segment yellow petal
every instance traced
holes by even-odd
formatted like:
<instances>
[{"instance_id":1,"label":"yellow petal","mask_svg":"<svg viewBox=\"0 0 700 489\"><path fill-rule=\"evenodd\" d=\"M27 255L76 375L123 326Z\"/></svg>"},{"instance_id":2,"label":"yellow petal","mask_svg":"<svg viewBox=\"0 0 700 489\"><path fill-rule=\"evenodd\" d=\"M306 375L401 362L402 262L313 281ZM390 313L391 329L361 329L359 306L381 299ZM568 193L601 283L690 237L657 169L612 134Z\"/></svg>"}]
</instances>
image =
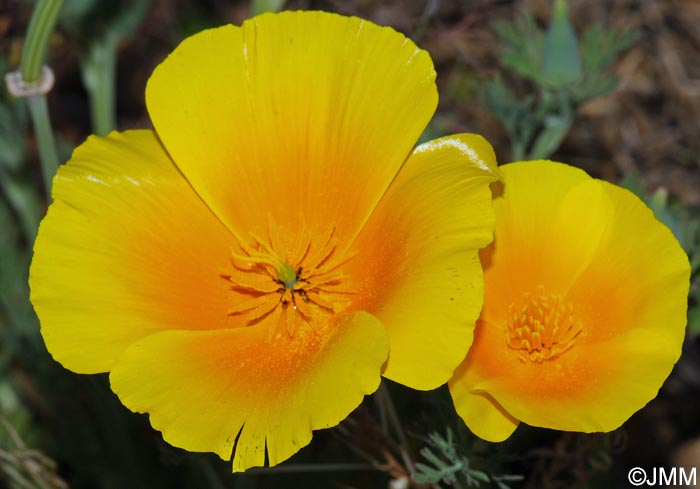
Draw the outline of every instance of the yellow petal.
<instances>
[{"instance_id":1,"label":"yellow petal","mask_svg":"<svg viewBox=\"0 0 700 489\"><path fill-rule=\"evenodd\" d=\"M197 191L222 221L232 229L264 233L265 213L270 213L276 223L298 223L301 214L313 233L325 232L329 222L335 224L338 236L353 236L364 222L400 168L435 109L437 98L432 62L427 54L398 32L355 18L320 12L285 12L274 15L261 15L245 22L241 28L230 26L204 31L185 40L154 72L147 86L146 101L153 123L168 152Z\"/></svg>"},{"instance_id":2,"label":"yellow petal","mask_svg":"<svg viewBox=\"0 0 700 489\"><path fill-rule=\"evenodd\" d=\"M231 296L226 283L219 275L228 266L230 258L230 235L191 189L169 158L152 131L140 130L109 134L108 138L91 137L77 149L70 161L59 170L53 185L54 201L41 225L34 248L34 256L30 272L31 300L41 322L43 336L50 353L67 368L82 373L104 372L110 369L118 355L133 342L154 332L169 328L194 329L226 327L232 325L226 315Z\"/></svg>"},{"instance_id":3,"label":"yellow petal","mask_svg":"<svg viewBox=\"0 0 700 489\"><path fill-rule=\"evenodd\" d=\"M504 321L508 306L529 290L541 284L551 291L565 293L573 280L580 273L563 266L551 267L550 262L565 263L584 268L596 249L609 220L608 204L601 192L571 192L576 186L593 180L584 171L570 166L548 161L530 161L502 165L504 182L493 203L497 221L493 243L481 253L487 287L499 291L485 304L483 317L496 324ZM569 232L583 227L587 227L586 232ZM488 268L496 270L492 274Z\"/></svg>"},{"instance_id":4,"label":"yellow petal","mask_svg":"<svg viewBox=\"0 0 700 489\"><path fill-rule=\"evenodd\" d=\"M677 347L683 340L685 332L687 301L689 285L689 265L687 257L670 230L656 219L651 210L629 191L605 182L599 182L609 199L614 205L614 214L597 252L568 295L570 300L588 306L581 311L585 322L595 326L583 340L590 342L599 342L630 329L648 328L657 331L663 331Z\"/></svg>"},{"instance_id":5,"label":"yellow petal","mask_svg":"<svg viewBox=\"0 0 700 489\"><path fill-rule=\"evenodd\" d=\"M112 387L126 406L137 412L148 412L153 426L162 432L165 440L174 445L193 451L211 451L228 460L234 449L233 466L235 471L264 465L266 453L271 466L288 458L311 440L311 430L335 426L360 404L364 396L378 388L381 367L387 356L388 343L385 330L376 318L362 311L334 317L329 323L298 329L292 337L280 328L271 337L265 327L254 327L205 332L183 331L162 332L143 339L126 350L118 360L110 376Z\"/></svg>"},{"instance_id":6,"label":"yellow petal","mask_svg":"<svg viewBox=\"0 0 700 489\"><path fill-rule=\"evenodd\" d=\"M357 306L376 315L389 330L391 350L384 376L416 389L433 389L446 382L465 355L471 343L473 327L483 302L483 278L477 250L491 242L494 223L489 184L499 178L494 154L490 145L480 136L464 134L440 139L419 146L408 160L359 237L357 248L361 253L352 264L352 275L361 278L357 286L362 292L363 302Z\"/></svg>"}]
</instances>

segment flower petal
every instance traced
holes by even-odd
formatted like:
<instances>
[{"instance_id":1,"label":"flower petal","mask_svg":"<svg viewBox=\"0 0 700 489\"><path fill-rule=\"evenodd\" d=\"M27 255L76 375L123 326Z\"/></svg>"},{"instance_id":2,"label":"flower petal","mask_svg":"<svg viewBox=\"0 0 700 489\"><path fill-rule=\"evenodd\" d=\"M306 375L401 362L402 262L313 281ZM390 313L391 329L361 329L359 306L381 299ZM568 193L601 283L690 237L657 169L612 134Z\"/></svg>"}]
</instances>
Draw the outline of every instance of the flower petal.
<instances>
[{"instance_id":1,"label":"flower petal","mask_svg":"<svg viewBox=\"0 0 700 489\"><path fill-rule=\"evenodd\" d=\"M597 252L567 296L573 302L590 306L581 311L585 323L596 326L583 339L587 342L601 342L631 328L637 330L641 328L662 331L676 348L677 355L685 333L686 316L690 269L687 256L670 230L656 219L652 211L630 192L614 185L600 181L601 185L609 200L614 203L614 213Z\"/></svg>"},{"instance_id":2,"label":"flower petal","mask_svg":"<svg viewBox=\"0 0 700 489\"><path fill-rule=\"evenodd\" d=\"M387 357L388 343L385 330L376 318L362 311L333 317L330 323L308 328L301 328L290 337L283 328L272 335L262 326L205 332L172 331L155 334L131 346L119 359L110 376L112 387L126 406L137 412L148 412L153 426L161 432L168 443L193 451L212 451L227 460L234 449L233 464L235 472L264 465L266 453L271 466L288 458L311 440L311 430L335 426L360 404L364 395L373 392L379 385L381 367Z\"/></svg>"},{"instance_id":3,"label":"flower petal","mask_svg":"<svg viewBox=\"0 0 700 489\"><path fill-rule=\"evenodd\" d=\"M154 332L170 328L188 329L217 328L233 325L226 315L231 295L219 274L229 264L231 236L192 190L173 164L151 130L111 133L107 138L91 137L77 149L69 162L59 169L53 188L54 201L40 227L30 273L31 299L42 325L42 335L53 357L69 369L83 373L108 371L119 354L131 343Z\"/></svg>"},{"instance_id":4,"label":"flower petal","mask_svg":"<svg viewBox=\"0 0 700 489\"><path fill-rule=\"evenodd\" d=\"M474 385L481 380L478 371L478 366L466 359L457 369L448 384L451 396L458 414L473 433L486 441L499 442L508 438L519 425L519 421L510 414L486 392L473 390ZM479 323L475 333L474 343L479 341L478 337L485 326Z\"/></svg>"},{"instance_id":5,"label":"flower petal","mask_svg":"<svg viewBox=\"0 0 700 489\"><path fill-rule=\"evenodd\" d=\"M477 251L491 241L494 223L489 184L499 176L492 147L480 136L464 134L440 139L419 146L408 160L359 237L356 248L361 252L351 264L354 270L350 275L363 278L357 286L365 302L356 306L376 315L388 329L391 343L390 357L384 376L416 389L433 389L446 382L469 348L474 324L481 308L483 297L483 279Z\"/></svg>"},{"instance_id":6,"label":"flower petal","mask_svg":"<svg viewBox=\"0 0 700 489\"><path fill-rule=\"evenodd\" d=\"M567 431L604 432L612 431L622 425L633 413L640 409L656 396L660 387L669 374L680 353L680 342L674 342L665 332L641 328L626 332L601 344L576 346L560 357L554 365L522 364L508 375L483 381L475 385L475 389L487 392L497 400L510 415L530 425Z\"/></svg>"},{"instance_id":7,"label":"flower petal","mask_svg":"<svg viewBox=\"0 0 700 489\"><path fill-rule=\"evenodd\" d=\"M231 230L263 234L268 211L277 223L298 223L301 214L315 234L324 232L331 222L340 236L354 237L389 185L435 109L437 101L434 70L428 54L399 33L363 20L321 12L285 12L273 15L261 15L245 22L241 28L229 26L208 30L184 40L154 72L147 86L146 102L156 130L174 161L204 200Z\"/></svg>"},{"instance_id":8,"label":"flower petal","mask_svg":"<svg viewBox=\"0 0 700 489\"><path fill-rule=\"evenodd\" d=\"M610 205L602 190L588 187L577 189L581 184L598 185L581 169L549 161L530 161L503 165L504 184L502 192L497 195L493 203L497 221L493 244L481 252L487 287L498 292L485 303L482 316L495 325L503 323L510 304L538 285L543 285L548 291L564 294L590 261L610 220Z\"/></svg>"}]
</instances>

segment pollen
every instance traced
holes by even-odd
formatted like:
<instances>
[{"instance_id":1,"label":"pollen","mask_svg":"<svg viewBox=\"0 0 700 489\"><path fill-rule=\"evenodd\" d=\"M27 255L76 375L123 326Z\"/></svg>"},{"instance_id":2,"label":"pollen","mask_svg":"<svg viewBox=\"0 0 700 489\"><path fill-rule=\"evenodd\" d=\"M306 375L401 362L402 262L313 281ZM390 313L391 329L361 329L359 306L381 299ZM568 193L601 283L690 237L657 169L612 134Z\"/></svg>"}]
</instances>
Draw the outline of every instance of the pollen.
<instances>
[{"instance_id":1,"label":"pollen","mask_svg":"<svg viewBox=\"0 0 700 489\"><path fill-rule=\"evenodd\" d=\"M300 325L305 325L313 329L316 323L323 320L325 316L342 311L350 305L355 292L351 289L348 276L342 272L342 266L352 258L353 254L343 253L338 249L335 227L329 227L325 233L313 233L303 224L291 246L288 232L268 218L267 236L262 237L251 233L248 240L238 238L238 249L233 251L231 261L232 271L221 275L227 281L237 300L235 305L226 312L228 316L240 317L248 327L265 322L269 325L271 336L283 329L292 337Z\"/></svg>"},{"instance_id":2,"label":"pollen","mask_svg":"<svg viewBox=\"0 0 700 489\"><path fill-rule=\"evenodd\" d=\"M507 333L507 341L508 347L519 352L520 360L524 362L528 361L538 363L555 358L573 347L576 340L583 328L581 321L576 319L573 305L557 294L548 294L542 285L538 285L533 293L525 293L521 300L510 304L508 310Z\"/></svg>"}]
</instances>

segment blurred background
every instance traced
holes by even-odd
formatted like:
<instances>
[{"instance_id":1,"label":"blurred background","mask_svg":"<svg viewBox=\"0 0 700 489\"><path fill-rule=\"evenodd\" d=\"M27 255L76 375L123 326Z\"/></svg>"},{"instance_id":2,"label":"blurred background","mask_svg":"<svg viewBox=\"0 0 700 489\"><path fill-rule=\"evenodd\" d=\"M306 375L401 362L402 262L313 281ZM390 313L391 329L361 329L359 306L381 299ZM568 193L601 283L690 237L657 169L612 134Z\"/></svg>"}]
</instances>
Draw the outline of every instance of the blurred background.
<instances>
[{"instance_id":1,"label":"blurred background","mask_svg":"<svg viewBox=\"0 0 700 489\"><path fill-rule=\"evenodd\" d=\"M511 488L628 487L627 472L635 467L700 467L700 289L698 285L700 222L700 3L696 0L570 0L567 4L545 0L420 0L388 1L358 0L221 1L167 0L64 0L49 36L46 62L55 74L55 86L46 96L58 162L64 162L88 134L151 126L144 104L144 88L151 71L186 35L225 23L239 24L255 12L280 9L318 9L362 17L403 32L433 56L441 105L422 139L460 132L480 132L494 145L500 164L519 159L549 158L581 167L594 176L624 185L645 199L659 218L670 226L689 255L693 269L687 335L681 359L657 397L615 432L606 434L565 433L521 426L507 442L493 445L473 437L456 416L445 388L422 394L388 382L383 390L369 398L338 428L315 433L312 443L282 466L232 475L230 463L208 454L192 454L167 445L143 416L129 412L110 391L106 375L80 376L65 370L46 352L28 296L27 275L36 228L48 205L45 180L46 138L32 125L45 118L41 106L10 96L3 81L0 93L0 488L278 488L319 487L354 488L490 487ZM0 0L0 73L18 69L34 1Z\"/></svg>"}]
</instances>

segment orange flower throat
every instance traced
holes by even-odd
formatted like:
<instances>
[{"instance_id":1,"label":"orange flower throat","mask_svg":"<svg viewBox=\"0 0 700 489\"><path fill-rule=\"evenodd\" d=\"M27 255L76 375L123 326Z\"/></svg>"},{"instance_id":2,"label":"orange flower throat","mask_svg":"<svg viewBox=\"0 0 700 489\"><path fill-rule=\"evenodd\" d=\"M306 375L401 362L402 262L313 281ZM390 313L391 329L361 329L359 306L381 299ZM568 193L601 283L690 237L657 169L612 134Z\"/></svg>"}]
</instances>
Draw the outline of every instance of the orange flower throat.
<instances>
[{"instance_id":1,"label":"orange flower throat","mask_svg":"<svg viewBox=\"0 0 700 489\"><path fill-rule=\"evenodd\" d=\"M571 348L582 329L581 321L575 320L573 305L556 294L547 294L543 286L538 285L534 294L528 293L524 294L520 303L510 303L508 312L507 333L507 343L510 348L519 351L521 362L529 361L537 363L554 358Z\"/></svg>"},{"instance_id":2,"label":"orange flower throat","mask_svg":"<svg viewBox=\"0 0 700 489\"><path fill-rule=\"evenodd\" d=\"M238 241L240 252L232 252L232 273L222 275L231 285L231 289L239 294L240 301L226 313L230 316L241 316L247 326L252 326L271 316L276 316L271 333L283 327L291 337L301 322L312 327L324 316L342 311L349 306L354 292L349 286L349 277L339 269L354 255L340 254L333 226L323 235L313 235L304 225L296 243L291 246L286 242L283 231L269 217L267 239L263 239L252 233L250 242Z\"/></svg>"}]
</instances>

